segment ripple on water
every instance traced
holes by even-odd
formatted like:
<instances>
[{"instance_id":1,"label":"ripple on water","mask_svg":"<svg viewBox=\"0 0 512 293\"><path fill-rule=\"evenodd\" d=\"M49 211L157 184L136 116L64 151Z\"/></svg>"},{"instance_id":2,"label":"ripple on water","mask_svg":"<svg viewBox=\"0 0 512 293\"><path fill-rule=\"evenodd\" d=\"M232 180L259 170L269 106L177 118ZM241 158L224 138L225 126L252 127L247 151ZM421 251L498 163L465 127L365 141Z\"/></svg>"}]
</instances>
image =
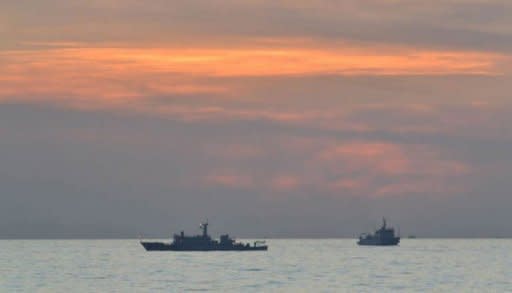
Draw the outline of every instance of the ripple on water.
<instances>
[{"instance_id":1,"label":"ripple on water","mask_svg":"<svg viewBox=\"0 0 512 293\"><path fill-rule=\"evenodd\" d=\"M251 254L237 253L153 253L144 251L136 240L54 241L50 240L32 241L0 241L0 291L41 291L58 292L79 291L84 292L103 291L182 291L279 291L283 290L342 291L416 291L440 290L449 292L458 291L507 291L512 285L512 255L512 241L503 239L463 240L404 240L400 247L392 249L369 249L358 247L353 240L271 240L266 241L272 248L266 252Z\"/></svg>"}]
</instances>

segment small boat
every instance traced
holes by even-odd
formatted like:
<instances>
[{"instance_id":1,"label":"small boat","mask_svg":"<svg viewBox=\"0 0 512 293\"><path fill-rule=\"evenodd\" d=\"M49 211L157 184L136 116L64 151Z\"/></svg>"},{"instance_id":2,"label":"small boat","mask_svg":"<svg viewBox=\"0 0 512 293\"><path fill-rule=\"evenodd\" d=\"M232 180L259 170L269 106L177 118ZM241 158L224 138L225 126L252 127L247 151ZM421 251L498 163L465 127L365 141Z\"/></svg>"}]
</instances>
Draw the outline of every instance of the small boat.
<instances>
[{"instance_id":1,"label":"small boat","mask_svg":"<svg viewBox=\"0 0 512 293\"><path fill-rule=\"evenodd\" d=\"M363 245L386 246L390 246L397 245L400 241L400 236L395 236L395 232L394 228L388 228L386 225L386 220L387 219L383 218L383 223L381 228L376 230L373 234L362 234L359 238L358 245Z\"/></svg>"},{"instance_id":2,"label":"small boat","mask_svg":"<svg viewBox=\"0 0 512 293\"><path fill-rule=\"evenodd\" d=\"M148 251L264 251L268 250L268 246L265 243L265 241L255 241L253 244L237 242L227 234L221 235L219 240L212 239L208 234L207 230L208 226L207 222L200 224L202 231L202 235L186 236L183 230L180 234L175 234L173 237L173 241L169 243L161 242L154 242L140 241L141 245Z\"/></svg>"}]
</instances>

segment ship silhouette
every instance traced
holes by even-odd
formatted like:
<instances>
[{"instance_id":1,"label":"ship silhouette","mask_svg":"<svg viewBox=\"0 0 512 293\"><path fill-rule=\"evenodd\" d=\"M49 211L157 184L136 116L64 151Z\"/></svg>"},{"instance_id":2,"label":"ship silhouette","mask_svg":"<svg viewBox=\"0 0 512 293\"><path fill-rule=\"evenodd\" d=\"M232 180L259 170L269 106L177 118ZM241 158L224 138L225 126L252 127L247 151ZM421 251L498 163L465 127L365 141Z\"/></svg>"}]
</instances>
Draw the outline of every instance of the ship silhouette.
<instances>
[{"instance_id":1,"label":"ship silhouette","mask_svg":"<svg viewBox=\"0 0 512 293\"><path fill-rule=\"evenodd\" d=\"M383 218L383 222L381 228L376 230L373 234L364 234L360 235L358 242L357 241L358 245L364 245L385 246L390 246L397 245L400 241L400 237L395 235L395 231L393 227L388 228L386 225L386 220L387 219Z\"/></svg>"},{"instance_id":2,"label":"ship silhouette","mask_svg":"<svg viewBox=\"0 0 512 293\"><path fill-rule=\"evenodd\" d=\"M202 231L201 235L186 236L183 230L180 234L174 234L172 243L158 242L154 242L140 241L141 245L148 251L266 251L268 248L264 241L255 241L252 245L248 243L243 243L237 242L227 234L221 235L219 240L212 239L208 233L208 221L200 224Z\"/></svg>"}]
</instances>

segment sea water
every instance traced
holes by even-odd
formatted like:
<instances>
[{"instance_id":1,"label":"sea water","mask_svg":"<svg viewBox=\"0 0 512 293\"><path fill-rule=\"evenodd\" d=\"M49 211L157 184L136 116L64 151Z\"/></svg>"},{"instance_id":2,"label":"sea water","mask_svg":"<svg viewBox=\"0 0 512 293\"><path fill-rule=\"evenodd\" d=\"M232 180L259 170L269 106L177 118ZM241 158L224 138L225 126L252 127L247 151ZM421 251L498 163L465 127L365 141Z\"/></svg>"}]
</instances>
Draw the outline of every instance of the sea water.
<instances>
[{"instance_id":1,"label":"sea water","mask_svg":"<svg viewBox=\"0 0 512 293\"><path fill-rule=\"evenodd\" d=\"M197 291L272 292L412 292L416 291L443 292L499 292L512 291L512 240L502 239L405 239L396 247L358 247L354 239L268 239L269 251L236 252L146 252L136 239L120 240L0 240L0 292L170 292Z\"/></svg>"}]
</instances>

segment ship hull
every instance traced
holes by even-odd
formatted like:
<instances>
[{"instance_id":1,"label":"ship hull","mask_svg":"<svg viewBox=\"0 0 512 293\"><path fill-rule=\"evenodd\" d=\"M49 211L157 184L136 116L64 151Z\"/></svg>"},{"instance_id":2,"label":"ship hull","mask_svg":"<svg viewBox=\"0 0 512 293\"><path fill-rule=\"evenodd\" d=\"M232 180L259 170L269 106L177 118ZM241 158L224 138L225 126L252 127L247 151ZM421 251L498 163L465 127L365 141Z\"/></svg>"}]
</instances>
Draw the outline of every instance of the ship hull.
<instances>
[{"instance_id":1,"label":"ship hull","mask_svg":"<svg viewBox=\"0 0 512 293\"><path fill-rule=\"evenodd\" d=\"M386 241L377 240L365 239L360 239L357 244L363 246L395 246L399 244L400 240L400 238L397 238Z\"/></svg>"},{"instance_id":2,"label":"ship hull","mask_svg":"<svg viewBox=\"0 0 512 293\"><path fill-rule=\"evenodd\" d=\"M268 246L248 246L244 245L236 246L204 246L186 247L182 247L176 246L170 243L156 242L141 242L141 244L145 249L147 251L264 251L268 250Z\"/></svg>"}]
</instances>

